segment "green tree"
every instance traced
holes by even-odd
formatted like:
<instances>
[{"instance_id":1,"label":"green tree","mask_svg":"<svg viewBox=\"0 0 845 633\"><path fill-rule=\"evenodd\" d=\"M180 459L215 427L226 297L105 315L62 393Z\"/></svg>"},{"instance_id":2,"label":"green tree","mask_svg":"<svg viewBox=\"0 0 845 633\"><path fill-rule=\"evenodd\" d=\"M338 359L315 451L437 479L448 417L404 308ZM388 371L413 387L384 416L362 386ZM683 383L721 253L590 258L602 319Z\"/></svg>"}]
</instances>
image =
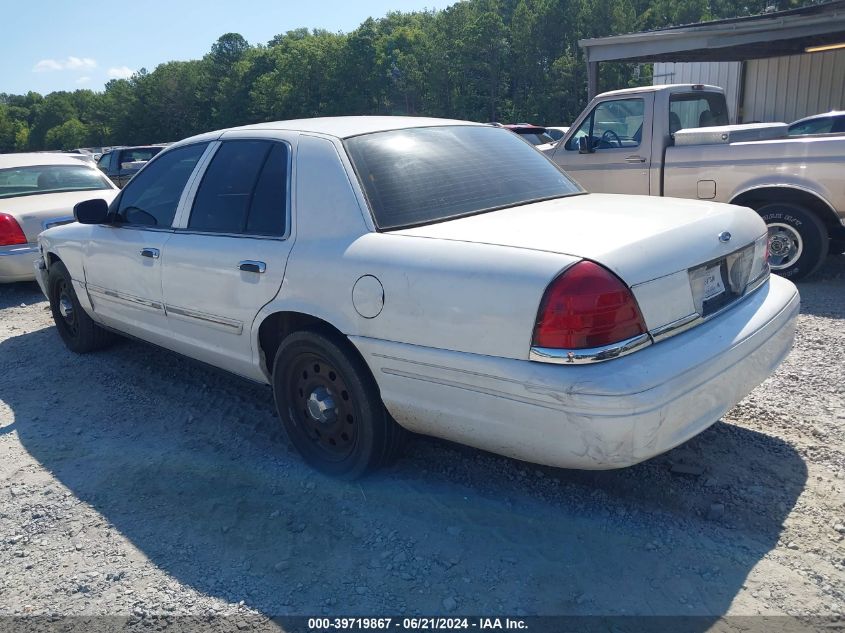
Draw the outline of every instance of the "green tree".
<instances>
[{"instance_id":1,"label":"green tree","mask_svg":"<svg viewBox=\"0 0 845 633\"><path fill-rule=\"evenodd\" d=\"M48 130L45 140L45 145L47 149L57 149L62 150L78 148L84 146L88 133L85 125L76 118L72 118Z\"/></svg>"}]
</instances>

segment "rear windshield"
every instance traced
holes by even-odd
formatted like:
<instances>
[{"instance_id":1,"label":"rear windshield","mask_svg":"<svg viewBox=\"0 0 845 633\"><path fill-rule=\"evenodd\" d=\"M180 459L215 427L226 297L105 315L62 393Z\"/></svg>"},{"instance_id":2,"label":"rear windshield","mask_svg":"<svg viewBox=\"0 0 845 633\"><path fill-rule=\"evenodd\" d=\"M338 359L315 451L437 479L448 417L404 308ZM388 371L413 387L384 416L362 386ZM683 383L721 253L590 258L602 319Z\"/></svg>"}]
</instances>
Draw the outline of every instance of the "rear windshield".
<instances>
[{"instance_id":1,"label":"rear windshield","mask_svg":"<svg viewBox=\"0 0 845 633\"><path fill-rule=\"evenodd\" d=\"M345 142L348 154L368 201L378 228L386 230L410 227L532 202L582 193L580 188L542 154L507 130L488 126L445 126L407 129L369 134L351 138Z\"/></svg>"},{"instance_id":2,"label":"rear windshield","mask_svg":"<svg viewBox=\"0 0 845 633\"><path fill-rule=\"evenodd\" d=\"M0 199L29 195L63 192L92 190L111 189L109 183L101 173L93 168L81 165L50 165L28 166L0 169Z\"/></svg>"},{"instance_id":3,"label":"rear windshield","mask_svg":"<svg viewBox=\"0 0 845 633\"><path fill-rule=\"evenodd\" d=\"M729 123L725 96L721 93L705 92L696 92L692 93L678 93L670 95L669 127L672 134L681 129L718 126L723 126Z\"/></svg>"}]
</instances>

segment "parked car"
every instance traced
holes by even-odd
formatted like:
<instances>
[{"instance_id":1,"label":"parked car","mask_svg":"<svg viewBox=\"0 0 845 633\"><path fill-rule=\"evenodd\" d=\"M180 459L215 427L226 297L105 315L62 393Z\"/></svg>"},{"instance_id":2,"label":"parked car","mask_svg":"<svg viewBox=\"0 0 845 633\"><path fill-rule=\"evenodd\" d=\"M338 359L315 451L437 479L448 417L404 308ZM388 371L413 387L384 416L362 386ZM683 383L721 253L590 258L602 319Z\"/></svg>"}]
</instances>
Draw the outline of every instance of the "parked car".
<instances>
[{"instance_id":1,"label":"parked car","mask_svg":"<svg viewBox=\"0 0 845 633\"><path fill-rule=\"evenodd\" d=\"M788 136L797 136L827 134L845 133L845 111L832 111L827 113L819 114L803 118L796 121L789 125L788 132Z\"/></svg>"},{"instance_id":2,"label":"parked car","mask_svg":"<svg viewBox=\"0 0 845 633\"><path fill-rule=\"evenodd\" d=\"M546 134L552 138L556 142L563 138L565 134L569 129L569 127L554 127L546 126L545 128Z\"/></svg>"},{"instance_id":3,"label":"parked car","mask_svg":"<svg viewBox=\"0 0 845 633\"><path fill-rule=\"evenodd\" d=\"M82 150L71 150L64 152L67 155L81 161L90 163L95 164L97 160L92 153Z\"/></svg>"},{"instance_id":4,"label":"parked car","mask_svg":"<svg viewBox=\"0 0 845 633\"><path fill-rule=\"evenodd\" d=\"M280 420L306 461L324 472L350 479L390 460L399 450L404 429L441 437L524 460L556 466L593 469L621 468L666 451L703 431L770 374L791 348L800 299L793 283L768 274L765 223L749 209L710 202L587 194L537 150L504 129L459 121L397 117L342 117L266 123L201 135L177 143L154 158L109 206L101 198L79 203L74 212L79 223L53 228L41 235L42 258L36 266L61 339L73 352L89 352L108 344L111 331L126 333L273 387Z\"/></svg>"},{"instance_id":5,"label":"parked car","mask_svg":"<svg viewBox=\"0 0 845 633\"><path fill-rule=\"evenodd\" d=\"M546 134L546 129L543 127L523 123L521 124L507 124L500 126L520 136L535 146L540 146L553 142L553 138Z\"/></svg>"},{"instance_id":6,"label":"parked car","mask_svg":"<svg viewBox=\"0 0 845 633\"><path fill-rule=\"evenodd\" d=\"M769 224L769 263L776 273L795 279L806 277L819 268L829 250L845 252L845 189L841 186L845 165L845 136L786 137L787 124L728 125L728 111L723 89L714 86L679 84L617 90L598 95L577 119L562 141L543 151L590 192L642 194L727 202L752 208Z\"/></svg>"},{"instance_id":7,"label":"parked car","mask_svg":"<svg viewBox=\"0 0 845 633\"><path fill-rule=\"evenodd\" d=\"M119 187L123 187L148 161L164 149L164 146L152 145L148 146L122 147L113 149L103 154L97 162L97 166Z\"/></svg>"},{"instance_id":8,"label":"parked car","mask_svg":"<svg viewBox=\"0 0 845 633\"><path fill-rule=\"evenodd\" d=\"M116 194L117 188L91 164L82 162L67 154L53 153L0 154L0 283L30 281L35 278L33 264L38 259L37 236L45 228L73 221L73 207L77 202L90 198L93 191L100 198L110 201Z\"/></svg>"}]
</instances>

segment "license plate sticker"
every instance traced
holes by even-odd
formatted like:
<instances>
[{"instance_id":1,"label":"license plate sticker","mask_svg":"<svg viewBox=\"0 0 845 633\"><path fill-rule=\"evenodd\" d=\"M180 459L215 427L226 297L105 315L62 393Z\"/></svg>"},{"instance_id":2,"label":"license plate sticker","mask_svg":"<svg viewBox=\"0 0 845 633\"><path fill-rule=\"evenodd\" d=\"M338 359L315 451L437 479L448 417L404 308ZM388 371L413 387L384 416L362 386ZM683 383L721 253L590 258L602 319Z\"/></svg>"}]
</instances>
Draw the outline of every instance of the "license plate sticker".
<instances>
[{"instance_id":1,"label":"license plate sticker","mask_svg":"<svg viewBox=\"0 0 845 633\"><path fill-rule=\"evenodd\" d=\"M721 271L721 265L719 264L706 268L701 275L703 280L703 292L702 299L706 301L718 296L725 292L725 288Z\"/></svg>"}]
</instances>

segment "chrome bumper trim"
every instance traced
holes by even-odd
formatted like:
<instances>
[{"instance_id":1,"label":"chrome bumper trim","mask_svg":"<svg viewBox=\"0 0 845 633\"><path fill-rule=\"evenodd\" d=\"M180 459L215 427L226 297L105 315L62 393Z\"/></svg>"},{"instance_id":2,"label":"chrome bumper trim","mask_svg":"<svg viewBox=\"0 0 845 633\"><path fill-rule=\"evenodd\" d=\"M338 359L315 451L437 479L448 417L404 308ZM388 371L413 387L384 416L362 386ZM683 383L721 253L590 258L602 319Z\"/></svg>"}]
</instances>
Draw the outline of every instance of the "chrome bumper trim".
<instances>
[{"instance_id":1,"label":"chrome bumper trim","mask_svg":"<svg viewBox=\"0 0 845 633\"><path fill-rule=\"evenodd\" d=\"M645 333L607 346L587 349L570 350L536 347L530 347L529 360L549 363L564 364L584 364L604 361L624 356L652 344L652 340L649 334Z\"/></svg>"},{"instance_id":2,"label":"chrome bumper trim","mask_svg":"<svg viewBox=\"0 0 845 633\"><path fill-rule=\"evenodd\" d=\"M7 256L15 256L27 254L34 252L38 252L39 248L37 244L23 244L18 247L12 246L8 248L10 250L0 249L0 257Z\"/></svg>"}]
</instances>

